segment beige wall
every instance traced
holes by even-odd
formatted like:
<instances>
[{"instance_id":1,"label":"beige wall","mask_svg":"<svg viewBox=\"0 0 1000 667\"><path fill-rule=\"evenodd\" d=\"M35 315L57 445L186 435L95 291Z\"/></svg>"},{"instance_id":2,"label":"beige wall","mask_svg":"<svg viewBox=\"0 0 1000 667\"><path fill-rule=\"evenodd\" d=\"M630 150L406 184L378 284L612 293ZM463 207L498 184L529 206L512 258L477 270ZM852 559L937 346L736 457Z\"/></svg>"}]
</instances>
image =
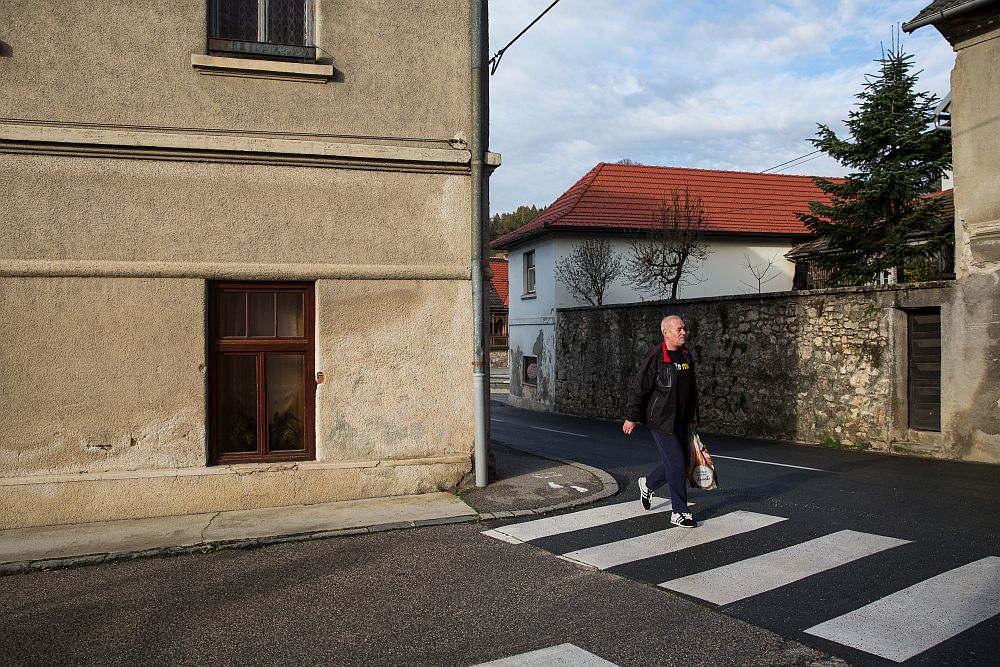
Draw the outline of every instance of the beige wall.
<instances>
[{"instance_id":1,"label":"beige wall","mask_svg":"<svg viewBox=\"0 0 1000 667\"><path fill-rule=\"evenodd\" d=\"M1000 29L956 45L956 61L952 76L952 107L956 226L958 255L956 268L960 280L972 273L997 270L1000 260L1000 193L997 186L1000 181L1000 112Z\"/></svg>"},{"instance_id":2,"label":"beige wall","mask_svg":"<svg viewBox=\"0 0 1000 667\"><path fill-rule=\"evenodd\" d=\"M0 316L0 528L306 503L452 488L471 467L472 434L469 152L460 141L470 133L468 0L430 0L420 3L316 1L316 42L335 75L325 82L204 75L191 60L206 53L206 1L38 1L10 0L0 15ZM212 279L315 281L316 368L328 377L316 395L316 461L207 467L206 288Z\"/></svg>"},{"instance_id":3,"label":"beige wall","mask_svg":"<svg viewBox=\"0 0 1000 667\"><path fill-rule=\"evenodd\" d=\"M471 291L466 281L319 281L316 292L318 332L317 369L328 377L317 393L317 460L373 459L470 454L473 434L471 418L472 398L471 366L460 362L471 360L472 338L468 314L471 310Z\"/></svg>"},{"instance_id":4,"label":"beige wall","mask_svg":"<svg viewBox=\"0 0 1000 667\"><path fill-rule=\"evenodd\" d=\"M956 271L958 280L952 318L944 324L945 377L955 378L953 386L945 389L942 419L949 426L960 458L1000 463L1000 187L1000 67L1000 29L985 34L956 44L956 63L952 75L952 109L956 228Z\"/></svg>"},{"instance_id":5,"label":"beige wall","mask_svg":"<svg viewBox=\"0 0 1000 667\"><path fill-rule=\"evenodd\" d=\"M0 200L5 206L5 224L0 225L0 260L18 259L332 264L425 264L469 267L469 178L464 176L239 164L9 155L0 154Z\"/></svg>"},{"instance_id":6,"label":"beige wall","mask_svg":"<svg viewBox=\"0 0 1000 667\"><path fill-rule=\"evenodd\" d=\"M205 392L204 285L199 280L31 278L0 278L0 421L0 477L146 468L188 467L205 464Z\"/></svg>"},{"instance_id":7,"label":"beige wall","mask_svg":"<svg viewBox=\"0 0 1000 667\"><path fill-rule=\"evenodd\" d=\"M62 0L58 1L5 0L0 17L0 38L7 44L12 57L0 58L0 117L177 127L281 131L432 138L468 137L469 95L468 0L377 1L316 0L316 45L338 72L333 82L321 84L200 75L191 65L191 54L206 54L207 0Z\"/></svg>"}]
</instances>

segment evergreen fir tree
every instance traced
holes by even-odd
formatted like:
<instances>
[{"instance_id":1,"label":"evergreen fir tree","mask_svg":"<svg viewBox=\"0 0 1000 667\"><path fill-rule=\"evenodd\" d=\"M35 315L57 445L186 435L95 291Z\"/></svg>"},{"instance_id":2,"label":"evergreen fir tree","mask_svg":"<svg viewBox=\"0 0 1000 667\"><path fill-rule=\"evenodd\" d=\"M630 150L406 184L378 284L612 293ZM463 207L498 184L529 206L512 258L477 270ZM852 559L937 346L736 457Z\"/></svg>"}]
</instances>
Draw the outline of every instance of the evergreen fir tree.
<instances>
[{"instance_id":1,"label":"evergreen fir tree","mask_svg":"<svg viewBox=\"0 0 1000 667\"><path fill-rule=\"evenodd\" d=\"M853 171L843 182L836 183L818 177L813 181L832 198L830 203L810 202L811 213L798 215L814 233L829 239L832 252L809 259L820 267L831 269L831 282L843 285L868 283L881 272L918 264L953 243L952 233L939 234L941 200L920 196L934 191L951 162L950 134L930 130L937 99L927 92L915 92L917 73L912 73L912 57L897 44L879 60L879 74L867 76L863 90L856 96L861 102L845 122L851 139L841 139L827 126L820 124L813 145ZM915 234L922 234L920 241L913 240Z\"/></svg>"}]
</instances>

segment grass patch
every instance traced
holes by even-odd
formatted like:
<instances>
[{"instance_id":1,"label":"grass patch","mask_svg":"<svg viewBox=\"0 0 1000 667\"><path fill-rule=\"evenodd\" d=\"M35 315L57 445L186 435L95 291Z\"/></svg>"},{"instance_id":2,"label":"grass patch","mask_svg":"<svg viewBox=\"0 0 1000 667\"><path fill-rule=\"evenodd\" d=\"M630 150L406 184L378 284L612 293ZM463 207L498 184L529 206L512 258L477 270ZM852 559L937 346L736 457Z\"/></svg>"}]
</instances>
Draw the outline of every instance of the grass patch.
<instances>
[{"instance_id":1,"label":"grass patch","mask_svg":"<svg viewBox=\"0 0 1000 667\"><path fill-rule=\"evenodd\" d=\"M834 449L863 451L867 450L871 447L871 443L867 441L861 441L854 443L844 442L836 438L827 435L823 440L821 444L825 447Z\"/></svg>"}]
</instances>

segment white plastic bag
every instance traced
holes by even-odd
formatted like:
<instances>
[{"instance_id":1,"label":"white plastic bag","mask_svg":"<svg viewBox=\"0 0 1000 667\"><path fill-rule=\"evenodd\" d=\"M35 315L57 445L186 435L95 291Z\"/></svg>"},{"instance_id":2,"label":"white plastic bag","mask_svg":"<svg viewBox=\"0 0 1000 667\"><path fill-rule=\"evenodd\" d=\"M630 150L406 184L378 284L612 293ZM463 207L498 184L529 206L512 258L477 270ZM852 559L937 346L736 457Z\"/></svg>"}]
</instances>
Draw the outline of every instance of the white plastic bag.
<instances>
[{"instance_id":1,"label":"white plastic bag","mask_svg":"<svg viewBox=\"0 0 1000 667\"><path fill-rule=\"evenodd\" d=\"M689 436L690 463L689 464L688 479L691 487L706 490L718 488L717 474L711 456L696 430L692 430Z\"/></svg>"}]
</instances>

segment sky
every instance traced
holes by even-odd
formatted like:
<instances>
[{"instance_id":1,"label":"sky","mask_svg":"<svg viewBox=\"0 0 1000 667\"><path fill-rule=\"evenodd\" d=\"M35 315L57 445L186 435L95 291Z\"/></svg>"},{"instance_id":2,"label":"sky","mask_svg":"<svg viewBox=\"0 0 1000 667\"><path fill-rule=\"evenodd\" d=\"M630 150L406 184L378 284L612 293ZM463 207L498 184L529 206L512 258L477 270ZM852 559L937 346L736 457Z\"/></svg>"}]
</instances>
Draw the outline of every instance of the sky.
<instances>
[{"instance_id":1,"label":"sky","mask_svg":"<svg viewBox=\"0 0 1000 667\"><path fill-rule=\"evenodd\" d=\"M911 20L931 0L790 0L775 2L748 0L562 0L506 51L490 83L490 150L502 154L502 163L490 180L491 213L511 211L520 205L548 206L597 163L629 159L642 164L758 172L813 151L817 123L823 123L845 138L843 121L855 106L867 74L877 73L877 60L891 44L896 25ZM946 40L931 26L901 36L903 50L914 55L914 70L922 70L917 89L946 96L955 55ZM489 5L490 55L495 54L546 8L553 0L490 0ZM808 161L776 173L837 176L847 173L835 160L821 154Z\"/></svg>"}]
</instances>

